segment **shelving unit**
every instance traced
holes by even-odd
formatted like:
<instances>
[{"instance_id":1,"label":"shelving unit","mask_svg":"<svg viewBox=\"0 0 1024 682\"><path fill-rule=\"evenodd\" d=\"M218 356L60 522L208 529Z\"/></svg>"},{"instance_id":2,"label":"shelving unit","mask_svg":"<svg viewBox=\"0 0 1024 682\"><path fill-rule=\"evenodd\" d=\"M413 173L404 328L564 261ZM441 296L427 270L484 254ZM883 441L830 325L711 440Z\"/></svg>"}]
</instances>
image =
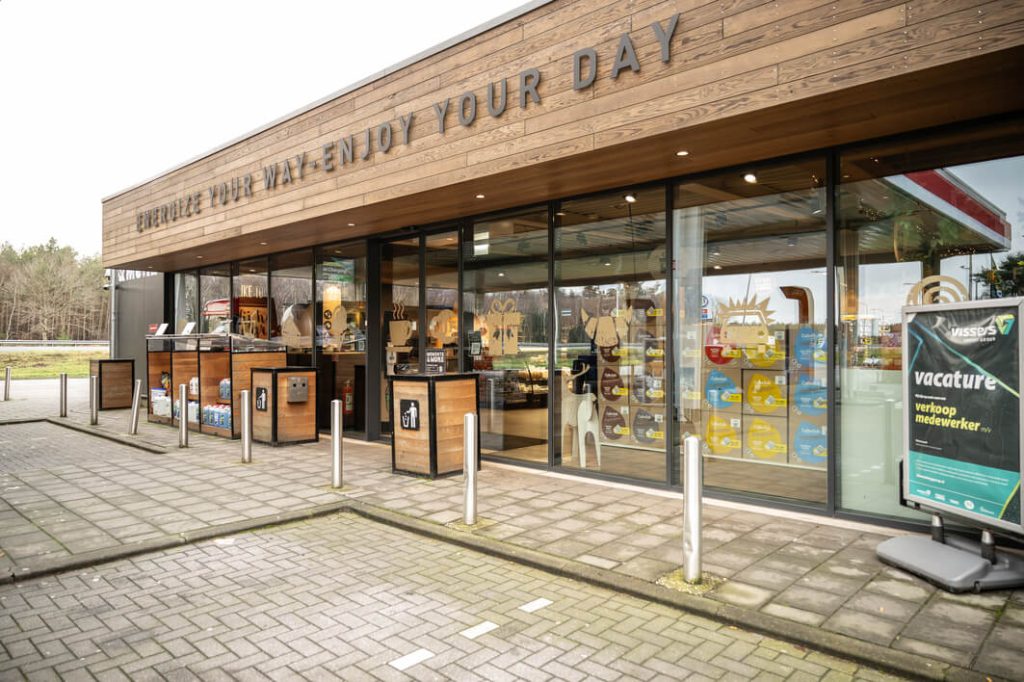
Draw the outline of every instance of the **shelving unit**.
<instances>
[{"instance_id":1,"label":"shelving unit","mask_svg":"<svg viewBox=\"0 0 1024 682\"><path fill-rule=\"evenodd\" d=\"M231 334L196 334L198 335L147 336L147 421L171 425L179 424L176 406L178 385L184 384L189 387L185 412L190 430L228 438L240 437L240 426L235 407L240 405L241 391L249 388L252 367L283 367L287 365L286 348L283 344ZM227 398L221 396L221 384L226 379L230 388ZM211 408L222 406L227 409L214 412Z\"/></svg>"}]
</instances>

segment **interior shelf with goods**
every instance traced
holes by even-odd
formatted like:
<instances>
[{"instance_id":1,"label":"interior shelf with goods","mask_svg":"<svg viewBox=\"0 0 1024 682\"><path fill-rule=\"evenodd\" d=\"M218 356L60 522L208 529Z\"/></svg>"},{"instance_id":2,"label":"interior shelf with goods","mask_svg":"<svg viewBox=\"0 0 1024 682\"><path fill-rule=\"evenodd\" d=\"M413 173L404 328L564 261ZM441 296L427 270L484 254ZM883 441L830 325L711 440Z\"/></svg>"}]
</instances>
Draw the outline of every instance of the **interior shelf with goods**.
<instances>
[{"instance_id":1,"label":"interior shelf with goods","mask_svg":"<svg viewBox=\"0 0 1024 682\"><path fill-rule=\"evenodd\" d=\"M190 430L230 438L238 437L241 431L235 411L240 405L241 391L249 388L251 369L255 367L284 367L287 363L286 347L280 343L231 334L195 334L197 335L147 336L148 421L176 425L181 414L176 387L185 384L187 393L186 417Z\"/></svg>"}]
</instances>

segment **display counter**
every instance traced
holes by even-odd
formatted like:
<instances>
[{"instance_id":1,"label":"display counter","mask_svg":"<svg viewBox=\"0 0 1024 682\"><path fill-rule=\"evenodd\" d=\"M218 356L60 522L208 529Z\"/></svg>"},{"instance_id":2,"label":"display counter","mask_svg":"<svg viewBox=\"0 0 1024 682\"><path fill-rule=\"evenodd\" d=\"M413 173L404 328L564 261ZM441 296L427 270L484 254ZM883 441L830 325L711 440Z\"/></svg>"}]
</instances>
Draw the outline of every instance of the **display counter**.
<instances>
[{"instance_id":1,"label":"display counter","mask_svg":"<svg viewBox=\"0 0 1024 682\"><path fill-rule=\"evenodd\" d=\"M434 477L461 473L463 469L464 414L471 412L479 415L479 407L477 387L478 374L463 374L394 376L389 378L392 421L392 471ZM479 446L475 457L479 467ZM479 443L479 422L476 442Z\"/></svg>"},{"instance_id":2,"label":"display counter","mask_svg":"<svg viewBox=\"0 0 1024 682\"><path fill-rule=\"evenodd\" d=\"M316 412L317 372L311 367L284 367L266 368L259 367L251 369L252 431L254 441L272 445L290 444L318 441Z\"/></svg>"},{"instance_id":3,"label":"display counter","mask_svg":"<svg viewBox=\"0 0 1024 682\"><path fill-rule=\"evenodd\" d=\"M178 404L177 387L182 384L187 386L187 404L185 412L191 430L229 438L239 437L240 431L236 408L240 405L241 391L249 388L252 367L284 367L287 363L286 348L283 344L236 335L215 334L147 336L147 383L149 402L146 419L155 423L177 424L181 410Z\"/></svg>"},{"instance_id":4,"label":"display counter","mask_svg":"<svg viewBox=\"0 0 1024 682\"><path fill-rule=\"evenodd\" d=\"M131 407L135 376L135 370L134 359L99 359L90 361L90 376L97 376L98 388L98 410L121 409Z\"/></svg>"}]
</instances>

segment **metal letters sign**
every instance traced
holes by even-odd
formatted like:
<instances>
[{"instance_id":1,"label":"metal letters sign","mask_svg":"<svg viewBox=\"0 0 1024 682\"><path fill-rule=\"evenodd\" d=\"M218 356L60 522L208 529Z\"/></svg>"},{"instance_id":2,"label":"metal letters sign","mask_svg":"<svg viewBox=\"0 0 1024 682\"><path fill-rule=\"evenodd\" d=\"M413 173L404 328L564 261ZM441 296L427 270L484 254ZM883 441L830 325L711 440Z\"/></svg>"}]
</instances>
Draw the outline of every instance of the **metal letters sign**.
<instances>
[{"instance_id":1,"label":"metal letters sign","mask_svg":"<svg viewBox=\"0 0 1024 682\"><path fill-rule=\"evenodd\" d=\"M1021 317L1024 312L1024 299L1019 298L907 307L903 308L904 467L904 497L931 509L963 517L978 524L1024 533L1021 514L1021 438L1022 406L1020 395L1022 362Z\"/></svg>"}]
</instances>

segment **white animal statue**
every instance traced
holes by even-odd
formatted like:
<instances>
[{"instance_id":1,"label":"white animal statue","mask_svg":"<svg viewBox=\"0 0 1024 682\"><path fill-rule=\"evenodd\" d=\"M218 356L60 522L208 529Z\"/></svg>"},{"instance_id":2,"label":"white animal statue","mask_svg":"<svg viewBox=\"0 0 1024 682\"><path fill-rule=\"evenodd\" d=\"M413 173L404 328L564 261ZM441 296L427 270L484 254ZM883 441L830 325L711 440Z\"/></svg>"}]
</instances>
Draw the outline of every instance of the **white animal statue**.
<instances>
[{"instance_id":1,"label":"white animal statue","mask_svg":"<svg viewBox=\"0 0 1024 682\"><path fill-rule=\"evenodd\" d=\"M600 422L598 412L596 395L590 392L574 393L573 386L575 379L587 373L590 367L584 363L581 370L575 374L565 368L562 372L567 375L562 392L561 415L561 432L564 444L567 427L570 432L573 456L579 455L581 467L586 469L587 465L586 435L590 433L593 437L598 468L601 466Z\"/></svg>"}]
</instances>

